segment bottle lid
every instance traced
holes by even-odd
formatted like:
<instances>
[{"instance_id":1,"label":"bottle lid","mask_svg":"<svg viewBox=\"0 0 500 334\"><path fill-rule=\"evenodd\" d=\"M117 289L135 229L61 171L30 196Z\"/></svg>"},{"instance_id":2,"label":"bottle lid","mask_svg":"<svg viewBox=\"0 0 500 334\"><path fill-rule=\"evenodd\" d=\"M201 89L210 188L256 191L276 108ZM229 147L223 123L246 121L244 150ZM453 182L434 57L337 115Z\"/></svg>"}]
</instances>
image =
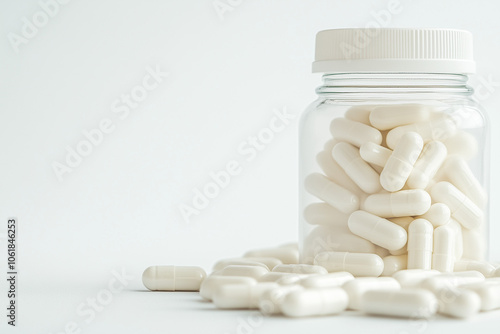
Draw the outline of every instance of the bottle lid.
<instances>
[{"instance_id":1,"label":"bottle lid","mask_svg":"<svg viewBox=\"0 0 500 334\"><path fill-rule=\"evenodd\" d=\"M475 64L473 60L472 35L469 31L450 29L432 29L382 28L353 28L351 29L334 29L321 31L316 34L316 45L315 60L312 66L313 72L333 73L360 72L457 73L475 73Z\"/></svg>"}]
</instances>

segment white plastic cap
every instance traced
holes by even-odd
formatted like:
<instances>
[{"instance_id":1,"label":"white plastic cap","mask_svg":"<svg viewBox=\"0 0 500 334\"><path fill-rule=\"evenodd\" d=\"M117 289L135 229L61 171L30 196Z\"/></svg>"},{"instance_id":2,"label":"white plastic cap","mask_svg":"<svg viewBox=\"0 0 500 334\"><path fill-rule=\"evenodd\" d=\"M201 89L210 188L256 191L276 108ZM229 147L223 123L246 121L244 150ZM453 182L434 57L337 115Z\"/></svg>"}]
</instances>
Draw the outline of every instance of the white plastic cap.
<instances>
[{"instance_id":1,"label":"white plastic cap","mask_svg":"<svg viewBox=\"0 0 500 334\"><path fill-rule=\"evenodd\" d=\"M320 31L316 36L316 46L315 61L312 66L313 72L405 72L428 73L475 73L475 67L473 59L472 34L468 31L449 29L423 29L389 28L372 29L368 28L355 29L336 29Z\"/></svg>"}]
</instances>

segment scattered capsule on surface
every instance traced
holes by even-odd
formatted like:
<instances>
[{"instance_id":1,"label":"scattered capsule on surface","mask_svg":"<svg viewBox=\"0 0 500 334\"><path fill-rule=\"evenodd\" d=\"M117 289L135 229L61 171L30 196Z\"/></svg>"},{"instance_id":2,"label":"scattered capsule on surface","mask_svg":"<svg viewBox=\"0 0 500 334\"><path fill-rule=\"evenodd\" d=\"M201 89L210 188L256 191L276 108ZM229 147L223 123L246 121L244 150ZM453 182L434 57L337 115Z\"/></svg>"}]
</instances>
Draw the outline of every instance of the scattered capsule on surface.
<instances>
[{"instance_id":1,"label":"scattered capsule on surface","mask_svg":"<svg viewBox=\"0 0 500 334\"><path fill-rule=\"evenodd\" d=\"M328 289L307 289L294 291L287 294L284 299L281 305L281 309L283 314L290 317L302 317L328 315L337 314L345 310L348 304L348 297L346 292L340 288L330 288Z\"/></svg>"},{"instance_id":2,"label":"scattered capsule on surface","mask_svg":"<svg viewBox=\"0 0 500 334\"><path fill-rule=\"evenodd\" d=\"M399 283L394 278L388 277L382 277L378 278L370 277L362 277L346 282L342 287L347 293L349 297L349 301L348 308L354 310L359 310L361 307L361 300L363 296L367 291L376 290L399 290L401 287Z\"/></svg>"},{"instance_id":3,"label":"scattered capsule on surface","mask_svg":"<svg viewBox=\"0 0 500 334\"><path fill-rule=\"evenodd\" d=\"M150 290L157 291L199 291L201 283L202 283L206 276L205 272L202 268L194 266L176 266L171 265L167 266L152 266L147 268L142 275L142 279L144 286Z\"/></svg>"},{"instance_id":4,"label":"scattered capsule on surface","mask_svg":"<svg viewBox=\"0 0 500 334\"><path fill-rule=\"evenodd\" d=\"M242 284L253 285L258 283L254 278L249 277L235 276L216 276L218 275L213 276L211 275L204 279L200 287L199 291L201 296L205 299L211 301L214 291L220 286L228 284Z\"/></svg>"},{"instance_id":5,"label":"scattered capsule on surface","mask_svg":"<svg viewBox=\"0 0 500 334\"><path fill-rule=\"evenodd\" d=\"M379 290L375 290L367 291L362 297L361 306L361 310L368 314L389 316L414 318L428 318L437 312L438 302L433 293L422 289L402 289L397 291Z\"/></svg>"},{"instance_id":6,"label":"scattered capsule on surface","mask_svg":"<svg viewBox=\"0 0 500 334\"><path fill-rule=\"evenodd\" d=\"M214 303L218 308L225 309L254 309L258 308L259 300L263 293L278 287L278 284L271 282L264 283L258 283L253 285L243 284L229 284L218 286L215 290L212 297Z\"/></svg>"},{"instance_id":7,"label":"scattered capsule on surface","mask_svg":"<svg viewBox=\"0 0 500 334\"><path fill-rule=\"evenodd\" d=\"M339 252L324 252L317 254L314 260L315 264L326 268L330 272L346 271L355 276L373 276L375 277L380 276L383 270L383 261L377 254Z\"/></svg>"}]
</instances>

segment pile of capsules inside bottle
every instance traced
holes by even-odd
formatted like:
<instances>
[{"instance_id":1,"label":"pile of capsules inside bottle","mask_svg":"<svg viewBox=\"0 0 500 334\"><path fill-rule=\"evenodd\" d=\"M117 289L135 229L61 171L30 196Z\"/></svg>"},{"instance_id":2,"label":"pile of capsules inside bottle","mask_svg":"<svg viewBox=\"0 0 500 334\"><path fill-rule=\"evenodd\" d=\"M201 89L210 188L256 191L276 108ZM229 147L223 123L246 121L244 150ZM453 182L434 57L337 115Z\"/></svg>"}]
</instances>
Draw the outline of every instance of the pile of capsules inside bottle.
<instances>
[{"instance_id":1,"label":"pile of capsules inside bottle","mask_svg":"<svg viewBox=\"0 0 500 334\"><path fill-rule=\"evenodd\" d=\"M304 220L312 227L302 239L301 258L296 244L251 251L240 257L218 261L208 277L200 267L151 266L144 272L143 281L148 290L170 290L199 291L202 298L213 302L219 309L259 309L265 315L282 314L289 317L322 316L337 314L346 310L357 310L368 314L417 318L427 318L437 313L462 319L481 312L500 309L500 267L484 261L484 209L487 202L486 193L464 159L475 153L474 137L462 130L457 129L456 122L446 113L425 105L415 104L358 106L350 108L343 117L333 119L330 125L332 137L316 157L322 173L312 173L304 179L304 188L318 201L310 203L303 210Z\"/></svg>"}]
</instances>

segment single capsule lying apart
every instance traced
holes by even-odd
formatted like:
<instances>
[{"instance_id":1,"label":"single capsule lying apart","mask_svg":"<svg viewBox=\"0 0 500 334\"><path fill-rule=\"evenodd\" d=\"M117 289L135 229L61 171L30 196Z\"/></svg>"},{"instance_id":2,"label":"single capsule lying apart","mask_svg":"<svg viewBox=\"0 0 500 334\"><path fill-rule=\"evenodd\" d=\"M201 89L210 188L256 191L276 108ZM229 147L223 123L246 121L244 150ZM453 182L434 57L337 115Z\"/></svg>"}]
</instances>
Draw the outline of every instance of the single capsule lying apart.
<instances>
[{"instance_id":1,"label":"single capsule lying apart","mask_svg":"<svg viewBox=\"0 0 500 334\"><path fill-rule=\"evenodd\" d=\"M348 304L348 297L346 292L340 288L329 288L327 289L307 289L294 291L286 295L281 305L281 310L284 315L291 317L302 317L326 315L330 315L337 314L345 310Z\"/></svg>"},{"instance_id":2,"label":"single capsule lying apart","mask_svg":"<svg viewBox=\"0 0 500 334\"><path fill-rule=\"evenodd\" d=\"M422 289L403 289L398 291L376 290L367 291L361 298L361 310L366 313L370 314L392 316L414 318L428 318L436 313L438 306L438 302L433 293Z\"/></svg>"},{"instance_id":3,"label":"single capsule lying apart","mask_svg":"<svg viewBox=\"0 0 500 334\"><path fill-rule=\"evenodd\" d=\"M194 266L176 266L170 265L168 266L152 266L147 268L142 275L143 284L150 290L157 291L199 291L201 283L205 279L206 275L205 271L202 268Z\"/></svg>"}]
</instances>

